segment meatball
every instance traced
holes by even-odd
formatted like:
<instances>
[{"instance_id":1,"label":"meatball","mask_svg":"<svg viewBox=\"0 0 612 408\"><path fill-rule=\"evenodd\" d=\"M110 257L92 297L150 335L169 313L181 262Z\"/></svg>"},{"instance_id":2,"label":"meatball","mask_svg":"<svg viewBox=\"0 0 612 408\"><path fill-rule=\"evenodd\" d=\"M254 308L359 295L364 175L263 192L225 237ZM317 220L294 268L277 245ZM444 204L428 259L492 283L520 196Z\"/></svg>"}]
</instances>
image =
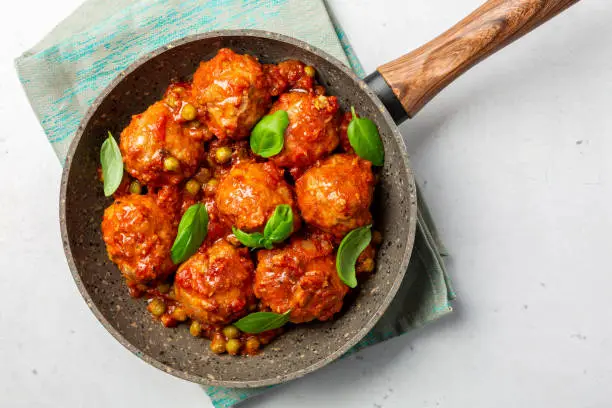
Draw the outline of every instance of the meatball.
<instances>
[{"instance_id":1,"label":"meatball","mask_svg":"<svg viewBox=\"0 0 612 408\"><path fill-rule=\"evenodd\" d=\"M230 138L236 140L248 137L251 129L264 114L269 107L271 100L268 84L262 65L253 57L249 55L239 55L229 49L220 49L215 57L208 61L202 62L194 74L192 91L194 99L201 109L206 111L205 121L211 131L220 139Z\"/></svg>"},{"instance_id":2,"label":"meatball","mask_svg":"<svg viewBox=\"0 0 612 408\"><path fill-rule=\"evenodd\" d=\"M343 300L349 288L340 280L337 274L334 254L331 242L311 237L307 239L302 238L292 239L291 244L283 248L270 250L259 250L258 255L258 263L255 275L254 291L264 307L270 308L273 312L282 313L291 310L290 321L294 323L308 322L317 319L323 321L328 320L342 308Z\"/></svg>"},{"instance_id":3,"label":"meatball","mask_svg":"<svg viewBox=\"0 0 612 408\"><path fill-rule=\"evenodd\" d=\"M220 325L229 323L245 315L255 303L252 286L254 267L247 248L236 248L221 238L210 246L202 249L182 264L176 274L174 285L175 297L185 310L188 316L202 323L214 325Z\"/></svg>"},{"instance_id":4,"label":"meatball","mask_svg":"<svg viewBox=\"0 0 612 408\"><path fill-rule=\"evenodd\" d=\"M173 225L172 215L162 209L152 195L136 195L132 194L119 198L105 210L102 223L102 232L109 257L116 264L129 283L136 284L142 284L163 279L176 269L170 257L170 251L175 237L176 231Z\"/></svg>"},{"instance_id":5,"label":"meatball","mask_svg":"<svg viewBox=\"0 0 612 408\"><path fill-rule=\"evenodd\" d=\"M268 64L264 65L264 71L268 81L271 96L277 96L290 89L300 89L308 91L313 90L314 84L314 78L308 75L305 70L306 65L300 61L296 60L286 60L276 65L272 64Z\"/></svg>"},{"instance_id":6,"label":"meatball","mask_svg":"<svg viewBox=\"0 0 612 408\"><path fill-rule=\"evenodd\" d=\"M296 192L298 203L303 219L308 223L340 238L353 229L372 223L372 218L369 208L372 201L375 181L371 168L371 163L352 154L337 154L319 162L304 173L296 182Z\"/></svg>"},{"instance_id":7,"label":"meatball","mask_svg":"<svg viewBox=\"0 0 612 408\"><path fill-rule=\"evenodd\" d=\"M270 159L278 166L291 169L297 169L310 166L319 159L331 153L339 145L338 124L339 126L337 114L339 107L336 97L332 96L317 95L301 91L292 91L281 95L272 107L270 113L280 110L284 110L288 113L289 123L284 135L284 146L281 152Z\"/></svg>"},{"instance_id":8,"label":"meatball","mask_svg":"<svg viewBox=\"0 0 612 408\"><path fill-rule=\"evenodd\" d=\"M279 204L287 204L292 206L294 219L294 231L298 229L300 221L292 190L284 178L283 172L272 163L241 162L233 166L229 172L221 181L217 187L215 199L220 217L227 225L234 226L246 232L262 231L267 221Z\"/></svg>"},{"instance_id":9,"label":"meatball","mask_svg":"<svg viewBox=\"0 0 612 408\"><path fill-rule=\"evenodd\" d=\"M176 184L193 174L204 155L204 148L199 134L193 134L187 126L183 126L174 119L172 113L164 102L159 101L150 106L144 113L133 116L131 122L121 133L120 148L125 164L126 170L135 178L146 185L159 186L166 184Z\"/></svg>"}]
</instances>

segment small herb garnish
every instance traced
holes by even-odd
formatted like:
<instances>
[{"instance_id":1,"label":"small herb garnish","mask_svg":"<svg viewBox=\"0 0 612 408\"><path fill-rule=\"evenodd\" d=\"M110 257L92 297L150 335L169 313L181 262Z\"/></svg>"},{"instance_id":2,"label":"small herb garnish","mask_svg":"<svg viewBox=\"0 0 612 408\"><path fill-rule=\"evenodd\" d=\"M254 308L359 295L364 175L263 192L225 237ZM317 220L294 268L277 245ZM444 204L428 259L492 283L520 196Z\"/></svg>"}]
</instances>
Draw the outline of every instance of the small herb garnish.
<instances>
[{"instance_id":1,"label":"small herb garnish","mask_svg":"<svg viewBox=\"0 0 612 408\"><path fill-rule=\"evenodd\" d=\"M121 153L119 147L109 130L107 139L102 143L100 154L100 158L102 169L104 188L104 193L107 197L112 195L117 189L121 183L123 176L123 162Z\"/></svg>"},{"instance_id":2,"label":"small herb garnish","mask_svg":"<svg viewBox=\"0 0 612 408\"><path fill-rule=\"evenodd\" d=\"M265 238L263 234L257 232L253 233L247 233L235 227L232 227L232 230L237 239L244 245L251 248L259 248L265 246Z\"/></svg>"},{"instance_id":3,"label":"small herb garnish","mask_svg":"<svg viewBox=\"0 0 612 408\"><path fill-rule=\"evenodd\" d=\"M255 334L281 327L289 321L291 309L282 314L279 314L271 312L258 312L252 313L235 322L234 325L243 332L248 333Z\"/></svg>"},{"instance_id":4,"label":"small herb garnish","mask_svg":"<svg viewBox=\"0 0 612 408\"><path fill-rule=\"evenodd\" d=\"M282 150L284 143L284 133L289 123L289 118L287 112L283 110L279 110L271 114L264 116L256 125L253 129L250 138L250 146L253 152L258 155L265 158L271 157L278 154Z\"/></svg>"},{"instance_id":5,"label":"small herb garnish","mask_svg":"<svg viewBox=\"0 0 612 408\"><path fill-rule=\"evenodd\" d=\"M205 205L200 202L189 207L182 217L178 227L178 231L177 236L171 249L171 258L174 264L179 264L187 259L196 252L204 240L207 234L208 222L208 213Z\"/></svg>"},{"instance_id":6,"label":"small herb garnish","mask_svg":"<svg viewBox=\"0 0 612 408\"><path fill-rule=\"evenodd\" d=\"M337 273L343 283L354 289L357 285L355 266L357 259L361 253L369 244L371 240L371 225L370 225L351 230L342 240L337 253L336 264Z\"/></svg>"},{"instance_id":7,"label":"small herb garnish","mask_svg":"<svg viewBox=\"0 0 612 408\"><path fill-rule=\"evenodd\" d=\"M351 107L352 116L353 118L349 124L347 131L348 138L351 145L355 151L360 157L369 161L375 166L382 166L384 162L384 147L377 128L374 122L367 118L358 118L353 107Z\"/></svg>"},{"instance_id":8,"label":"small herb garnish","mask_svg":"<svg viewBox=\"0 0 612 408\"><path fill-rule=\"evenodd\" d=\"M247 233L235 227L232 230L237 239L244 245L251 248L260 248L264 247L268 249L272 249L274 243L282 242L292 233L293 227L293 213L290 205L282 204L276 207L274 212L267 222L265 226L263 234L258 232L252 233Z\"/></svg>"}]
</instances>

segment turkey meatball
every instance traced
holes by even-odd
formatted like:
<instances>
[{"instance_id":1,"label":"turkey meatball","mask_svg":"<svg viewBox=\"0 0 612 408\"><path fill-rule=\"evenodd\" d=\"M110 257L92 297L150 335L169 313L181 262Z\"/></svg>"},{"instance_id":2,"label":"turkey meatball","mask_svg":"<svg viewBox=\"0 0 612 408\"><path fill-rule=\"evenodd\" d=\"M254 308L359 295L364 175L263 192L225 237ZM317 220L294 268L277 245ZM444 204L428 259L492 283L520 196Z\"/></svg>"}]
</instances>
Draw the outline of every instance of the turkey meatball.
<instances>
[{"instance_id":1,"label":"turkey meatball","mask_svg":"<svg viewBox=\"0 0 612 408\"><path fill-rule=\"evenodd\" d=\"M188 126L183 126L174 119L172 113L166 104L160 101L153 104L143 113L132 117L130 124L121 132L120 148L125 164L126 170L135 178L146 185L155 186L161 186L165 184L177 184L185 178L193 174L204 155L204 149L201 138L201 134L192 132Z\"/></svg>"},{"instance_id":2,"label":"turkey meatball","mask_svg":"<svg viewBox=\"0 0 612 408\"><path fill-rule=\"evenodd\" d=\"M214 325L220 325L230 323L246 314L255 301L252 287L254 267L247 248L236 248L222 238L210 246L195 254L182 264L176 274L174 286L176 300L182 305L188 316L202 323Z\"/></svg>"},{"instance_id":3,"label":"turkey meatball","mask_svg":"<svg viewBox=\"0 0 612 408\"><path fill-rule=\"evenodd\" d=\"M233 166L229 172L221 181L217 187L215 199L220 217L227 225L234 226L246 232L262 231L266 223L278 205L283 204L291 205L293 210L294 226L294 231L298 229L300 220L292 191L283 176L283 172L272 163L241 162Z\"/></svg>"},{"instance_id":4,"label":"turkey meatball","mask_svg":"<svg viewBox=\"0 0 612 408\"><path fill-rule=\"evenodd\" d=\"M202 62L194 74L192 93L197 104L206 112L205 121L211 131L220 139L230 138L236 140L245 138L250 134L250 130L265 113L269 106L271 99L267 80L261 64L253 57L249 55L239 55L229 49L220 49L215 57L208 61Z\"/></svg>"},{"instance_id":5,"label":"turkey meatball","mask_svg":"<svg viewBox=\"0 0 612 408\"><path fill-rule=\"evenodd\" d=\"M132 194L119 198L105 210L102 223L102 233L109 257L116 264L129 283L136 284L142 284L163 279L176 269L170 257L170 250L177 232L173 226L172 215L162 209L151 195L136 195Z\"/></svg>"},{"instance_id":6,"label":"turkey meatball","mask_svg":"<svg viewBox=\"0 0 612 408\"><path fill-rule=\"evenodd\" d=\"M270 92L272 96L277 96L289 89L300 89L310 91L314 89L314 80L313 76L308 75L306 71L306 65L300 61L296 60L286 60L275 65L271 64L264 65L264 69L268 82ZM309 69L314 70L311 66Z\"/></svg>"},{"instance_id":7,"label":"turkey meatball","mask_svg":"<svg viewBox=\"0 0 612 408\"><path fill-rule=\"evenodd\" d=\"M348 291L348 287L341 282L337 274L333 247L331 242L314 237L308 238L294 238L290 245L283 248L270 250L259 250L258 255L258 263L256 271L254 288L255 294L261 301L262 305L277 313L284 313L290 310L290 321L294 323L308 322L317 319L323 321L331 319L342 307L344 297Z\"/></svg>"},{"instance_id":8,"label":"turkey meatball","mask_svg":"<svg viewBox=\"0 0 612 408\"><path fill-rule=\"evenodd\" d=\"M303 219L308 223L334 235L338 238L342 238L345 234L354 229L372 223L372 218L369 208L372 202L375 180L371 168L371 163L352 154L337 154L319 162L304 173L296 182L296 191L298 203Z\"/></svg>"},{"instance_id":9,"label":"turkey meatball","mask_svg":"<svg viewBox=\"0 0 612 408\"><path fill-rule=\"evenodd\" d=\"M277 166L292 169L292 174L303 168L310 166L317 160L331 153L339 145L338 124L337 114L339 107L336 97L320 95L296 90L281 95L271 108L270 114L282 109L288 113L289 123L284 135L284 145L282 151L271 159Z\"/></svg>"}]
</instances>

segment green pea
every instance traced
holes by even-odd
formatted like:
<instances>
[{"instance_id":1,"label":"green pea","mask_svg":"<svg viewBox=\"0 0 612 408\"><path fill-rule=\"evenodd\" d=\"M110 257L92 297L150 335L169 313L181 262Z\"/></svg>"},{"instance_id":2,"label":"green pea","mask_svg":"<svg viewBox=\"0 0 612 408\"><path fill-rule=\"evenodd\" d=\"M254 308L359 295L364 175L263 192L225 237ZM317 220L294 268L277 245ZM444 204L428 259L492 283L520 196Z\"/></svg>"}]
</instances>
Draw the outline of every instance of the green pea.
<instances>
[{"instance_id":1,"label":"green pea","mask_svg":"<svg viewBox=\"0 0 612 408\"><path fill-rule=\"evenodd\" d=\"M316 72L315 71L314 67L310 66L306 66L304 69L304 73L305 72L307 76L312 77L314 77Z\"/></svg>"},{"instance_id":2,"label":"green pea","mask_svg":"<svg viewBox=\"0 0 612 408\"><path fill-rule=\"evenodd\" d=\"M231 355L237 355L239 352L242 346L241 342L237 339L229 339L226 344L226 348L227 352Z\"/></svg>"},{"instance_id":3,"label":"green pea","mask_svg":"<svg viewBox=\"0 0 612 408\"><path fill-rule=\"evenodd\" d=\"M199 192L201 187L197 180L191 179L186 183L185 188L190 194L195 195Z\"/></svg>"},{"instance_id":4,"label":"green pea","mask_svg":"<svg viewBox=\"0 0 612 408\"><path fill-rule=\"evenodd\" d=\"M189 121L194 120L197 116L197 112L196 108L192 105L188 103L184 105L181 111L181 117L186 120Z\"/></svg>"},{"instance_id":5,"label":"green pea","mask_svg":"<svg viewBox=\"0 0 612 408\"><path fill-rule=\"evenodd\" d=\"M240 331L235 326L231 325L224 327L223 332L224 336L228 339L235 339L239 337L240 337Z\"/></svg>"},{"instance_id":6,"label":"green pea","mask_svg":"<svg viewBox=\"0 0 612 408\"><path fill-rule=\"evenodd\" d=\"M189 330L191 335L195 337L199 337L201 333L202 329L200 322L199 322L195 320L191 323Z\"/></svg>"},{"instance_id":7,"label":"green pea","mask_svg":"<svg viewBox=\"0 0 612 408\"><path fill-rule=\"evenodd\" d=\"M180 170L180 162L175 158L171 156L164 159L164 163L163 163L165 171L176 172Z\"/></svg>"},{"instance_id":8,"label":"green pea","mask_svg":"<svg viewBox=\"0 0 612 408\"><path fill-rule=\"evenodd\" d=\"M166 306L163 300L158 298L154 298L149 304L148 306L149 310L154 316L159 317L164 314L166 310Z\"/></svg>"},{"instance_id":9,"label":"green pea","mask_svg":"<svg viewBox=\"0 0 612 408\"><path fill-rule=\"evenodd\" d=\"M129 188L129 192L132 194L141 194L142 190L142 187L140 183L136 180L135 180L131 182Z\"/></svg>"},{"instance_id":10,"label":"green pea","mask_svg":"<svg viewBox=\"0 0 612 408\"><path fill-rule=\"evenodd\" d=\"M222 164L226 163L231 159L232 151L230 147L224 146L223 147L219 147L215 152L215 159L217 163Z\"/></svg>"}]
</instances>

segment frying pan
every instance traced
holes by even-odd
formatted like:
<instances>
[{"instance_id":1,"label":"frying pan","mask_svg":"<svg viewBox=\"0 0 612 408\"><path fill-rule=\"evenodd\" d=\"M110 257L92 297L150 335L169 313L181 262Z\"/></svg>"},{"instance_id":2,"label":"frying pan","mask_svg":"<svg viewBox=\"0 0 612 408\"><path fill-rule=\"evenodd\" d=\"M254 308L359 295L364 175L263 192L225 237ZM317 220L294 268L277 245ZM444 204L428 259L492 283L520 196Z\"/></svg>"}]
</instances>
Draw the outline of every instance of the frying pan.
<instances>
[{"instance_id":1,"label":"frying pan","mask_svg":"<svg viewBox=\"0 0 612 408\"><path fill-rule=\"evenodd\" d=\"M141 58L115 79L97 99L86 114L69 149L62 179L60 201L60 219L63 243L71 272L82 295L97 318L118 341L143 360L171 374L197 383L234 387L252 387L270 385L300 377L325 365L342 355L366 335L385 311L404 279L409 282L414 276L405 276L415 237L417 207L415 183L403 141L396 125L414 115L439 91L472 66L570 6L578 0L490 0L444 34L414 51L386 64L362 81L340 62L326 53L298 40L277 34L252 30L217 31L188 37L172 43ZM189 78L201 60L212 58L221 47L257 56L263 63L277 62L290 58L299 59L316 68L319 82L325 85L330 95L337 95L344 110L354 105L360 114L372 119L377 125L384 143L386 159L378 186L373 211L377 228L383 231L384 241L379 252L376 271L347 302L346 306L333 321L294 326L256 356L243 358L211 354L207 341L192 337L185 328L167 329L152 319L140 300L131 299L118 270L108 259L100 230L103 209L111 203L104 195L97 177L100 147L108 130L117 135L128 124L131 116L144 110L160 96L173 78Z\"/></svg>"}]
</instances>

